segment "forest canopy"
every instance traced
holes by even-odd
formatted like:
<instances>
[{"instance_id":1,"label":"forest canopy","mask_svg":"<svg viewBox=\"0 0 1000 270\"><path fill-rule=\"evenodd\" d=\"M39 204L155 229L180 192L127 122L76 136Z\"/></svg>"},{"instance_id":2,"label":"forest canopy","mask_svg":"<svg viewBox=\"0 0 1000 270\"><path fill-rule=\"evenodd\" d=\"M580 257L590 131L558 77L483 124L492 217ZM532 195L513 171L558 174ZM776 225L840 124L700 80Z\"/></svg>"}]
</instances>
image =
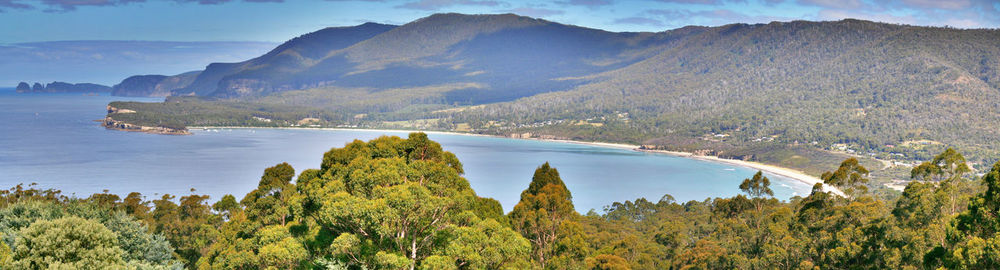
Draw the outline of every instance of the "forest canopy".
<instances>
[{"instance_id":1,"label":"forest canopy","mask_svg":"<svg viewBox=\"0 0 1000 270\"><path fill-rule=\"evenodd\" d=\"M668 194L654 201L643 198L610 204L600 212L579 213L573 206L573 197L554 164L542 163L534 172L517 205L507 214L496 200L478 196L465 178L461 161L422 133L412 133L406 138L385 136L365 142L357 140L324 153L320 168L297 171L285 162L263 170L258 187L241 198L229 194L215 201L202 195L166 196L149 200L137 192L123 197L103 192L86 198L67 197L57 190L19 186L0 192L0 267L7 269L61 269L86 268L125 269L667 269L935 269L990 269L1000 267L1000 251L993 243L1000 241L1000 162L981 178L970 174L961 154L950 148L912 171L912 180L896 198L873 196L867 189L868 170L856 160L847 159L823 176L825 183L847 191L846 197L824 192L818 184L808 196L781 201L773 197L770 180L761 173L749 175L739 186L743 194L727 198L707 198L702 201L677 202Z\"/></svg>"}]
</instances>

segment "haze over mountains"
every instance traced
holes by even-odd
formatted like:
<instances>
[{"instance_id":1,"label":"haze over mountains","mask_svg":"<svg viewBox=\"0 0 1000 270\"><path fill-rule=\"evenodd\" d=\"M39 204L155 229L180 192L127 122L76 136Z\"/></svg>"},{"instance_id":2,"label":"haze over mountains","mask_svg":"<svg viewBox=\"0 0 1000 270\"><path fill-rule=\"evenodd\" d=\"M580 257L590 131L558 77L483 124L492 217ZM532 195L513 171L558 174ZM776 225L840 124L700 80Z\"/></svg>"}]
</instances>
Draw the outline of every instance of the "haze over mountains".
<instances>
[{"instance_id":1,"label":"haze over mountains","mask_svg":"<svg viewBox=\"0 0 1000 270\"><path fill-rule=\"evenodd\" d=\"M505 101L542 92L565 90L584 81L572 78L620 68L652 55L651 48L657 46L668 35L649 33L615 33L566 25L514 15L485 15L437 14L399 27L372 23L351 27L328 28L290 40L263 56L243 62L229 64L219 63L211 64L188 86L173 90L173 95L195 94L200 96L231 97L261 96L268 93L325 86L385 88L416 87L454 83L471 83L471 87L447 92L445 99L447 103L477 103ZM131 91L148 92L141 89L123 89L119 93Z\"/></svg>"},{"instance_id":2,"label":"haze over mountains","mask_svg":"<svg viewBox=\"0 0 1000 270\"><path fill-rule=\"evenodd\" d=\"M279 44L268 42L194 42L148 41L79 40L77 41L54 41L8 44L0 44L0 85L12 87L20 82L50 82L54 81L83 82L110 85L120 82L123 78L136 74L163 73L172 74L191 71L203 68L206 63L224 61L240 61L257 56L268 51Z\"/></svg>"},{"instance_id":3,"label":"haze over mountains","mask_svg":"<svg viewBox=\"0 0 1000 270\"><path fill-rule=\"evenodd\" d=\"M115 94L196 95L220 100L275 104L333 112L322 117L331 122L356 120L358 114L380 120L446 119L451 124L467 123L475 130L537 131L572 138L638 142L673 136L697 137L709 133L728 134L746 141L769 137L785 143L852 144L862 148L892 152L891 146L914 140L934 140L971 148L965 153L995 153L1000 112L993 101L1000 99L1000 30L971 30L886 24L851 19L831 22L794 21L752 25L736 24L717 27L689 27L654 33L613 33L513 15L436 14L401 26L374 24L325 29L296 38L259 57L244 62L210 64L204 71L169 77L150 77L148 83L116 88ZM553 125L559 123L601 122L593 125ZM499 128L496 120L510 125Z\"/></svg>"}]
</instances>

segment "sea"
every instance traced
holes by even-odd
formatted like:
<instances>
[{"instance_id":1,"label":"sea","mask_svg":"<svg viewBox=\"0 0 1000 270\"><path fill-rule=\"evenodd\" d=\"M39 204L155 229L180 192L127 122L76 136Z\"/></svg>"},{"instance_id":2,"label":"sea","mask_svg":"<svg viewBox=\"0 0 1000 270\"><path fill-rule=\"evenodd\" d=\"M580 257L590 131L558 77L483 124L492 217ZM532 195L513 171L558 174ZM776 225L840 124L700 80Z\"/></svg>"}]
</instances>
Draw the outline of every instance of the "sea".
<instances>
[{"instance_id":1,"label":"sea","mask_svg":"<svg viewBox=\"0 0 1000 270\"><path fill-rule=\"evenodd\" d=\"M319 167L323 153L357 139L368 140L384 135L406 137L408 132L359 130L228 128L196 129L188 136L147 134L104 129L97 120L103 119L108 102L122 100L152 102L163 101L158 98L131 98L103 95L59 94L19 94L10 89L0 89L0 184L0 189L7 189L19 184L44 189L57 189L68 195L83 198L95 193L109 192L123 196L131 192L140 192L151 200L168 193L179 197L193 194L206 195L213 201L226 194L233 194L239 199L256 187L265 168L284 162L291 164L298 171ZM723 163L617 148L559 142L436 133L429 133L430 138L442 144L444 150L455 153L464 166L466 178L479 196L495 198L500 201L506 212L511 210L527 187L536 168L546 161L556 168L571 192L576 209L583 214L593 209L599 213L611 203L643 198L655 202L670 194L677 202L738 195L740 182L754 174L756 170ZM765 174L771 179L775 197L782 200L807 195L812 186L785 177Z\"/></svg>"}]
</instances>

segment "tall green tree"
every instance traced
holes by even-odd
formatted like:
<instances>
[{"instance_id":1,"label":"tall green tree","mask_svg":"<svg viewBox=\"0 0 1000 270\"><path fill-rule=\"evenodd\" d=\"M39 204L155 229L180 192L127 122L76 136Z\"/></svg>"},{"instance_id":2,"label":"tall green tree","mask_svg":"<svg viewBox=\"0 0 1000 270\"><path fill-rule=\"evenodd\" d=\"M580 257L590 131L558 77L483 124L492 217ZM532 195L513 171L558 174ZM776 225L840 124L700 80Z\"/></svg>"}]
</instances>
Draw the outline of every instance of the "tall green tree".
<instances>
[{"instance_id":1,"label":"tall green tree","mask_svg":"<svg viewBox=\"0 0 1000 270\"><path fill-rule=\"evenodd\" d=\"M848 158L841 163L837 170L831 172L829 171L822 174L820 178L827 184L840 188L849 196L854 197L867 192L868 175L869 173L868 169L861 165L859 161L855 158Z\"/></svg>"},{"instance_id":2,"label":"tall green tree","mask_svg":"<svg viewBox=\"0 0 1000 270\"><path fill-rule=\"evenodd\" d=\"M547 162L536 169L528 188L522 192L520 201L509 215L514 229L518 231L531 241L533 250L532 256L538 266L545 268L548 262L555 254L555 245L558 239L559 229L563 223L571 220L577 216L572 201L572 196L560 177L558 171Z\"/></svg>"},{"instance_id":3,"label":"tall green tree","mask_svg":"<svg viewBox=\"0 0 1000 270\"><path fill-rule=\"evenodd\" d=\"M265 169L257 188L247 194L241 202L242 206L235 202L235 197L227 195L211 207L228 220L220 229L212 244L208 246L196 265L200 269L298 269L309 257L309 253L302 241L292 235L292 228L298 225L292 214L298 191L291 182L295 171L288 163L282 163Z\"/></svg>"},{"instance_id":4,"label":"tall green tree","mask_svg":"<svg viewBox=\"0 0 1000 270\"><path fill-rule=\"evenodd\" d=\"M205 195L191 195L180 197L180 205L173 202L174 196L165 193L160 199L152 201L155 207L151 213L152 227L154 232L163 234L174 246L177 254L184 260L187 267L192 268L200 257L203 250L211 245L217 237L219 224L221 226L222 218L212 213L207 201L209 197Z\"/></svg>"},{"instance_id":5,"label":"tall green tree","mask_svg":"<svg viewBox=\"0 0 1000 270\"><path fill-rule=\"evenodd\" d=\"M147 220L149 213L151 209L148 201L144 201L142 194L138 192L131 192L123 199L121 208L126 213L140 220Z\"/></svg>"},{"instance_id":6,"label":"tall green tree","mask_svg":"<svg viewBox=\"0 0 1000 270\"><path fill-rule=\"evenodd\" d=\"M219 201L212 204L212 209L221 215L224 219L229 220L235 212L242 211L243 209L239 202L237 202L234 196L227 194L222 197Z\"/></svg>"},{"instance_id":7,"label":"tall green tree","mask_svg":"<svg viewBox=\"0 0 1000 270\"><path fill-rule=\"evenodd\" d=\"M912 182L905 187L901 196L897 201L892 213L902 225L914 228L919 228L924 226L928 226L937 220L941 215L941 211L938 205L939 202L934 198L934 185L929 183Z\"/></svg>"},{"instance_id":8,"label":"tall green tree","mask_svg":"<svg viewBox=\"0 0 1000 270\"><path fill-rule=\"evenodd\" d=\"M748 178L743 180L739 187L741 191L742 191L754 199L754 203L757 213L761 212L763 207L763 198L767 196L774 196L773 190L770 189L770 181L767 177L763 175L762 171L758 171L752 178Z\"/></svg>"},{"instance_id":9,"label":"tall green tree","mask_svg":"<svg viewBox=\"0 0 1000 270\"><path fill-rule=\"evenodd\" d=\"M949 267L969 269L995 269L1000 268L1000 223L1000 162L997 162L982 178L983 185L987 188L984 192L972 199L966 211L958 215L953 222L955 231L951 237L956 244L948 256Z\"/></svg>"},{"instance_id":10,"label":"tall green tree","mask_svg":"<svg viewBox=\"0 0 1000 270\"><path fill-rule=\"evenodd\" d=\"M285 225L291 214L291 207L289 202L295 194L296 190L291 182L292 179L295 175L295 170L287 163L281 163L265 170L257 188L246 195L241 202L245 207L248 219L257 221L264 225L272 225L276 224Z\"/></svg>"},{"instance_id":11,"label":"tall green tree","mask_svg":"<svg viewBox=\"0 0 1000 270\"><path fill-rule=\"evenodd\" d=\"M482 199L475 195L467 180L461 177L462 166L454 154L444 151L439 144L428 139L425 133L411 133L407 139L384 136L368 142L355 141L342 148L335 148L325 154L320 170L303 172L298 181L296 189L303 195L297 208L305 218L303 224L314 224L318 229L308 244L328 253L330 257L352 267L392 269L414 269L425 264L439 264L451 257L453 266L473 264L474 259L462 260L446 253L448 242L463 243L471 237L453 238L452 234L467 235L464 222L478 213L494 212L495 201Z\"/></svg>"},{"instance_id":12,"label":"tall green tree","mask_svg":"<svg viewBox=\"0 0 1000 270\"><path fill-rule=\"evenodd\" d=\"M961 177L963 174L971 171L963 155L952 148L947 148L945 151L937 155L930 161L924 162L915 167L911 171L911 178L915 179L939 181Z\"/></svg>"},{"instance_id":13,"label":"tall green tree","mask_svg":"<svg viewBox=\"0 0 1000 270\"><path fill-rule=\"evenodd\" d=\"M916 180L933 181L938 181L937 195L942 202L941 206L945 215L951 216L961 211L961 205L965 204L968 199L962 195L964 190L970 189L969 184L964 180L963 175L971 171L963 155L952 148L948 148L943 152L935 156L931 161L925 162L915 167L911 171L911 178Z\"/></svg>"}]
</instances>

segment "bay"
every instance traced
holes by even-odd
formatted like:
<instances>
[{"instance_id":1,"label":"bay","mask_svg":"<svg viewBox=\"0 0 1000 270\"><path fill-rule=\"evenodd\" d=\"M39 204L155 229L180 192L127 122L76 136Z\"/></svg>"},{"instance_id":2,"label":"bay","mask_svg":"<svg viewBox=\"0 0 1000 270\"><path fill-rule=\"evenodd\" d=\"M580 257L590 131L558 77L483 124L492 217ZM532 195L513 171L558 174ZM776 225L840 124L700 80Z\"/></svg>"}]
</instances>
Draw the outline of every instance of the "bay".
<instances>
[{"instance_id":1,"label":"bay","mask_svg":"<svg viewBox=\"0 0 1000 270\"><path fill-rule=\"evenodd\" d=\"M150 199L169 193L175 195L208 194L213 202L225 194L233 194L239 199L256 187L264 168L287 161L298 171L319 167L323 153L334 147L340 147L355 139L368 140L384 135L405 137L408 132L351 130L285 129L196 129L191 136L158 135L107 130L93 120L103 119L106 103L117 100L161 101L155 98L130 98L73 94L17 94L9 90L0 90L0 118L5 122L0 127L0 188L8 188L21 183L37 183L36 187L58 189L69 195L83 197L106 191L124 196L132 191L140 192ZM621 149L568 143L435 133L428 136L459 157L465 168L465 176L479 195L499 200L506 211L510 211L529 182L535 168L546 162L557 168L572 193L576 209L584 214L591 209L600 211L605 205L643 197L655 202L668 193L678 201L699 200L737 195L739 182L755 173L752 169L708 161ZM777 198L785 200L793 196L807 196L811 186L794 180L769 174Z\"/></svg>"}]
</instances>

